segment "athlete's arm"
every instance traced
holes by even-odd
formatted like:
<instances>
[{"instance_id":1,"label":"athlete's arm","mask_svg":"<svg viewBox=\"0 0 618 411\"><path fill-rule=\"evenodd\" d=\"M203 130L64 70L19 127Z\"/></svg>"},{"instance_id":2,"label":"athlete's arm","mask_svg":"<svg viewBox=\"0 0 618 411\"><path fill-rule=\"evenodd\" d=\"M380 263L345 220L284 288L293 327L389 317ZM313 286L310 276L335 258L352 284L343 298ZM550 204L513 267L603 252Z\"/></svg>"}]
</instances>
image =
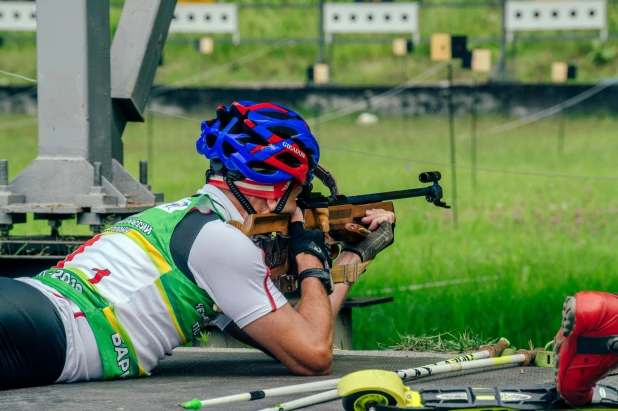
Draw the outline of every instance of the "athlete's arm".
<instances>
[{"instance_id":1,"label":"athlete's arm","mask_svg":"<svg viewBox=\"0 0 618 411\"><path fill-rule=\"evenodd\" d=\"M381 209L375 209L373 210L368 210L366 216L362 218L362 222L368 226L368 230L372 231L372 232L379 228L382 223L387 222L393 225L395 222L395 213ZM337 283L334 288L334 292L330 296L331 305L334 319L337 316L350 288L350 284ZM343 251L337 259L335 265L356 264L361 262L361 258L357 253L349 251ZM388 244L382 246L374 247L376 254L386 247Z\"/></svg>"},{"instance_id":2,"label":"athlete's arm","mask_svg":"<svg viewBox=\"0 0 618 411\"><path fill-rule=\"evenodd\" d=\"M320 281L314 278L308 278L301 283L302 296L296 312L269 279L269 271L263 261L263 253L242 232L222 222L214 221L205 225L197 236L189 255L189 267L194 274L197 284L207 292L228 317L253 340L255 346L274 356L295 373L306 375L324 374L330 371L332 356L333 324L329 299ZM315 256L301 254L297 259L300 270L324 267Z\"/></svg>"},{"instance_id":3,"label":"athlete's arm","mask_svg":"<svg viewBox=\"0 0 618 411\"><path fill-rule=\"evenodd\" d=\"M332 360L333 326L334 322L330 301L322 283L316 278L310 277L303 280L300 285L300 300L294 310L289 304L254 321L242 329L294 372L303 375L320 375L330 372ZM295 259L299 273L312 268L324 268L324 263L314 255L303 252L301 246ZM298 208L292 216L291 222L302 222L302 214Z\"/></svg>"},{"instance_id":4,"label":"athlete's arm","mask_svg":"<svg viewBox=\"0 0 618 411\"><path fill-rule=\"evenodd\" d=\"M296 337L305 338L301 335L292 335L286 331L285 326L292 330L294 325L300 324L304 330L312 329L317 331L313 335L319 339L315 344L328 343L328 347L320 347L322 353L315 353L312 361L316 361L323 366L323 370L329 369L332 361L332 353L331 349L333 337L332 325L345 299L350 286L342 283L336 284L333 293L329 296L330 308L325 301L326 294L322 285L317 279L307 278L301 284L301 300L296 307L296 312L288 305L279 310L257 320L246 327L242 330L231 325L230 331L234 337L266 352L273 350L274 356L293 369L289 364L292 363L300 369L299 373L308 374L316 373L315 369L309 370L301 363L295 362L294 357L300 353L289 352L304 342L298 342ZM382 210L373 210L362 220L372 231L379 227L381 223L387 221L394 224L395 217L393 213ZM308 268L317 268L322 266L321 262L311 255L301 254L297 259L300 272ZM343 252L337 260L336 265L360 263L361 259L355 252ZM260 339L271 341L271 345L257 346L257 341L246 333L263 334ZM293 216L292 221L302 221L302 216L299 212ZM287 313L288 309L297 316ZM288 321L297 323L291 325ZM288 357L288 363L283 359ZM268 333L275 332L274 336Z\"/></svg>"}]
</instances>

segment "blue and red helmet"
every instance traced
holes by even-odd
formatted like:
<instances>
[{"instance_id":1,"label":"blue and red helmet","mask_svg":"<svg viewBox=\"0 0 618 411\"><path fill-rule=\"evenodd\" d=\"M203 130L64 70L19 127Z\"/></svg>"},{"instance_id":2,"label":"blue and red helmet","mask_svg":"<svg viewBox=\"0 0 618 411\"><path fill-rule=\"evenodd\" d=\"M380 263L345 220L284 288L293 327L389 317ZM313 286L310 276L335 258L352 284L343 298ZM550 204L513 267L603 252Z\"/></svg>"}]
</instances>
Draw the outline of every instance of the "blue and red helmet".
<instances>
[{"instance_id":1,"label":"blue and red helmet","mask_svg":"<svg viewBox=\"0 0 618 411\"><path fill-rule=\"evenodd\" d=\"M308 125L300 115L278 104L270 103L257 103L249 101L240 101L228 106L219 106L216 112L216 118L202 122L200 136L196 143L197 151L211 161L220 161L227 170L234 171L251 180L265 184L273 184L293 179L302 185L309 185L319 159L319 146Z\"/></svg>"}]
</instances>

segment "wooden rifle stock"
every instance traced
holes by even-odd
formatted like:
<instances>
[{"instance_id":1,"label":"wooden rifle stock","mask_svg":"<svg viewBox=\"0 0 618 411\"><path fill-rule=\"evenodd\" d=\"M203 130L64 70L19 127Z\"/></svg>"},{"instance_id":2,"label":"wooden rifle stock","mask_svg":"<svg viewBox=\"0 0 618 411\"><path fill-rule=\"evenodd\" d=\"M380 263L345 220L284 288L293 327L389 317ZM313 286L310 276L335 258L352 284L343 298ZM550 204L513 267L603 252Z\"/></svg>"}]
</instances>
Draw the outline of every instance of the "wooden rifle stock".
<instances>
[{"instance_id":1,"label":"wooden rifle stock","mask_svg":"<svg viewBox=\"0 0 618 411\"><path fill-rule=\"evenodd\" d=\"M368 210L379 209L394 212L394 206L391 200L418 197L424 197L426 201L443 208L451 208L441 200L443 191L438 182L442 177L439 171L421 173L418 180L422 183L432 183L432 185L420 188L352 196L341 195L333 184L327 184L332 194L326 197L318 193L310 193L297 199L297 203L303 210L306 230L319 229L325 233L326 242L331 245L331 252L333 259L337 258L339 249L338 244L342 242L350 243L361 240L371 232L361 222ZM287 237L289 233L289 215L268 214L266 215L249 215L244 223L230 222L253 240L256 245L264 250L266 265L271 269L271 279L283 293L296 290L298 285L296 273L290 273L289 241ZM354 284L371 260L360 263L334 266L331 272L333 281ZM333 177L326 171L326 177Z\"/></svg>"},{"instance_id":2,"label":"wooden rifle stock","mask_svg":"<svg viewBox=\"0 0 618 411\"><path fill-rule=\"evenodd\" d=\"M366 210L381 209L394 212L394 205L390 200L365 204L347 204L331 206L327 208L307 209L303 210L306 230L320 229L325 233L327 242L331 247L334 259L338 253L338 242L351 242L362 240L369 232L366 227L362 224L361 219L366 216ZM251 238L257 235L271 235L275 233L285 236L289 236L289 224L290 214L254 214L248 216L243 223L233 222L232 224L238 228L246 235ZM283 264L271 268L271 278L277 285L279 276L290 276L290 256L288 255Z\"/></svg>"}]
</instances>

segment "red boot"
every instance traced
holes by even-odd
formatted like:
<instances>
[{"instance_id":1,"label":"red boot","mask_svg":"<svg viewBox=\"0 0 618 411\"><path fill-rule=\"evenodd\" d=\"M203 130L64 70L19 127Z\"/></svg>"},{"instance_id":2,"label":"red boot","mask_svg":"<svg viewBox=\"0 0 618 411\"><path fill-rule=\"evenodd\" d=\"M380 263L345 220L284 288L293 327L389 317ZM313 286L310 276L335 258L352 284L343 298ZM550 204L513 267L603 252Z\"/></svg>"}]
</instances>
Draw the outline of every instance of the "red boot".
<instances>
[{"instance_id":1,"label":"red boot","mask_svg":"<svg viewBox=\"0 0 618 411\"><path fill-rule=\"evenodd\" d=\"M562 315L562 327L556 336L554 342L555 364L558 391L566 401L576 406L583 406L592 399L593 389L597 382L618 366L618 295L600 292L579 292L573 297L567 297L563 306Z\"/></svg>"}]
</instances>

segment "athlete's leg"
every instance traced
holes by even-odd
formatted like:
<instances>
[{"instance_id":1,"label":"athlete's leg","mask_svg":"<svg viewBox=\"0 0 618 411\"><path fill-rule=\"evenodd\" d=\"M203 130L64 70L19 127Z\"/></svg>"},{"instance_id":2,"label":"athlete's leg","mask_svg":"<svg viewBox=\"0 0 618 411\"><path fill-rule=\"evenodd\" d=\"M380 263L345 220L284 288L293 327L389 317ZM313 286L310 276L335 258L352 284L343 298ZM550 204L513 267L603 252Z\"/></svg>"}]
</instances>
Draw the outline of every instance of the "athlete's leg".
<instances>
[{"instance_id":1,"label":"athlete's leg","mask_svg":"<svg viewBox=\"0 0 618 411\"><path fill-rule=\"evenodd\" d=\"M605 376L618 366L618 295L601 292L579 292L573 297L567 297L563 307L562 318L562 327L556 336L554 344L555 356L555 362L558 390L563 398L572 404L579 406L584 405L592 399L593 389L597 381Z\"/></svg>"},{"instance_id":2,"label":"athlete's leg","mask_svg":"<svg viewBox=\"0 0 618 411\"><path fill-rule=\"evenodd\" d=\"M61 374L65 363L66 353L66 337L64 327L60 315L48 298L35 288L22 282L7 278L0 277L0 390L50 384L55 382Z\"/></svg>"}]
</instances>

